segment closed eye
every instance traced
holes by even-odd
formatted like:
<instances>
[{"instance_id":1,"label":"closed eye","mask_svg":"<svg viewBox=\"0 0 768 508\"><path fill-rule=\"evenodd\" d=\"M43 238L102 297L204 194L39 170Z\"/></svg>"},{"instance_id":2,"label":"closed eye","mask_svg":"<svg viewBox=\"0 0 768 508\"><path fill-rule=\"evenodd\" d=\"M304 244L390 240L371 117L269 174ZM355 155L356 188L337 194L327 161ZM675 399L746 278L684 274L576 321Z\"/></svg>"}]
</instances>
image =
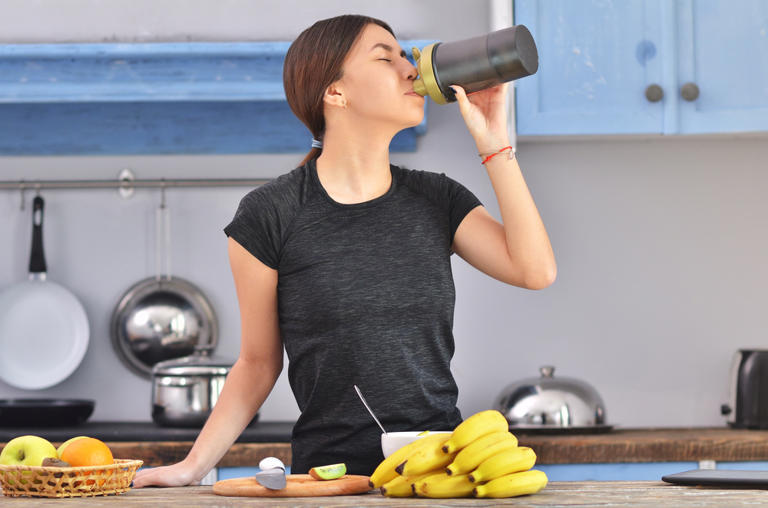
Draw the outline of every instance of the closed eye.
<instances>
[{"instance_id":1,"label":"closed eye","mask_svg":"<svg viewBox=\"0 0 768 508\"><path fill-rule=\"evenodd\" d=\"M389 59L381 58L383 59L378 59L380 60L384 60L390 62L392 61Z\"/></svg>"}]
</instances>

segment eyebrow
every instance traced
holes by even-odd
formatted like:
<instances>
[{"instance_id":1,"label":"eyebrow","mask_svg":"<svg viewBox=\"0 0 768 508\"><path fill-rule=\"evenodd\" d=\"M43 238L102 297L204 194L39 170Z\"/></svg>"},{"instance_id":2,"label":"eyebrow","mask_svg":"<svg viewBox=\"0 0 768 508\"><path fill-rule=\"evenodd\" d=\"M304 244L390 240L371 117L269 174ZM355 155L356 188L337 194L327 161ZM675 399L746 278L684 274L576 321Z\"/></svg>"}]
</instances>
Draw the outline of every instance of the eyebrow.
<instances>
[{"instance_id":1,"label":"eyebrow","mask_svg":"<svg viewBox=\"0 0 768 508\"><path fill-rule=\"evenodd\" d=\"M377 43L372 47L370 51L372 51L377 48L381 47L387 51L392 52L393 50L392 46L389 45L385 43L380 42L378 43ZM401 49L400 56L407 57L407 55L405 51Z\"/></svg>"}]
</instances>

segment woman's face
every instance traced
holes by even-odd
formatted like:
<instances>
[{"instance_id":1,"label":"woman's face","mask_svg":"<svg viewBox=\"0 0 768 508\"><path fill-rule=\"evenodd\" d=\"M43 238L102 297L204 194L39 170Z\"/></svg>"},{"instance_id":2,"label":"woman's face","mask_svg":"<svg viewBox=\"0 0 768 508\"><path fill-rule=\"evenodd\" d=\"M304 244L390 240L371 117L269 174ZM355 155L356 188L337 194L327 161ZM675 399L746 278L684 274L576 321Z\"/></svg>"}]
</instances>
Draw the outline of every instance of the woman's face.
<instances>
[{"instance_id":1,"label":"woman's face","mask_svg":"<svg viewBox=\"0 0 768 508\"><path fill-rule=\"evenodd\" d=\"M425 98L419 95L406 95L413 90L413 81L418 75L417 68L406 58L405 53L390 32L376 24L368 24L348 55L344 65L344 77L338 82L347 102L347 111L366 118L394 125L397 130L417 125L422 121L424 113L423 107Z\"/></svg>"}]
</instances>

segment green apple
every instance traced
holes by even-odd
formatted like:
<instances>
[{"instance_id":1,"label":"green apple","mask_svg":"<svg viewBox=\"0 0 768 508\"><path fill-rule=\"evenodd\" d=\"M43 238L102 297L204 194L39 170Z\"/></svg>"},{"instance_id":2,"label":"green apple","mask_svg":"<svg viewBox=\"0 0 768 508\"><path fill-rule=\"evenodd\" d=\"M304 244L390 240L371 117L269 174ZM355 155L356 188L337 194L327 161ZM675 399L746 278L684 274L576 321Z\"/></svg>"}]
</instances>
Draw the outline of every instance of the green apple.
<instances>
[{"instance_id":1,"label":"green apple","mask_svg":"<svg viewBox=\"0 0 768 508\"><path fill-rule=\"evenodd\" d=\"M70 439L64 442L58 447L57 452L57 457L60 459L63 452L66 447L72 442L79 439L87 437L88 436L78 436Z\"/></svg>"},{"instance_id":2,"label":"green apple","mask_svg":"<svg viewBox=\"0 0 768 508\"><path fill-rule=\"evenodd\" d=\"M55 447L47 440L41 437L32 435L25 435L13 439L7 443L0 454L0 464L5 465L16 465L41 466L43 459L50 457L57 458L57 452Z\"/></svg>"}]
</instances>

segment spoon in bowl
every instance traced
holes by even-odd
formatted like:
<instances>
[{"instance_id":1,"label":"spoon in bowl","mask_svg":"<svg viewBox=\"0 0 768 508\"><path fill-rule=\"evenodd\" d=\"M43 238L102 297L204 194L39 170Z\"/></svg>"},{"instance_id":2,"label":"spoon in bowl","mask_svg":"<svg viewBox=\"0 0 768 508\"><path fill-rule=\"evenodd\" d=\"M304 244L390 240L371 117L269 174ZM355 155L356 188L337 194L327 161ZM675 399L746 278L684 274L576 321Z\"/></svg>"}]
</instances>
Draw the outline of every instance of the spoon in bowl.
<instances>
[{"instance_id":1,"label":"spoon in bowl","mask_svg":"<svg viewBox=\"0 0 768 508\"><path fill-rule=\"evenodd\" d=\"M384 434L388 434L384 428L369 406L357 385L353 385L355 390L357 393L360 399L370 414L376 422L381 429Z\"/></svg>"}]
</instances>

